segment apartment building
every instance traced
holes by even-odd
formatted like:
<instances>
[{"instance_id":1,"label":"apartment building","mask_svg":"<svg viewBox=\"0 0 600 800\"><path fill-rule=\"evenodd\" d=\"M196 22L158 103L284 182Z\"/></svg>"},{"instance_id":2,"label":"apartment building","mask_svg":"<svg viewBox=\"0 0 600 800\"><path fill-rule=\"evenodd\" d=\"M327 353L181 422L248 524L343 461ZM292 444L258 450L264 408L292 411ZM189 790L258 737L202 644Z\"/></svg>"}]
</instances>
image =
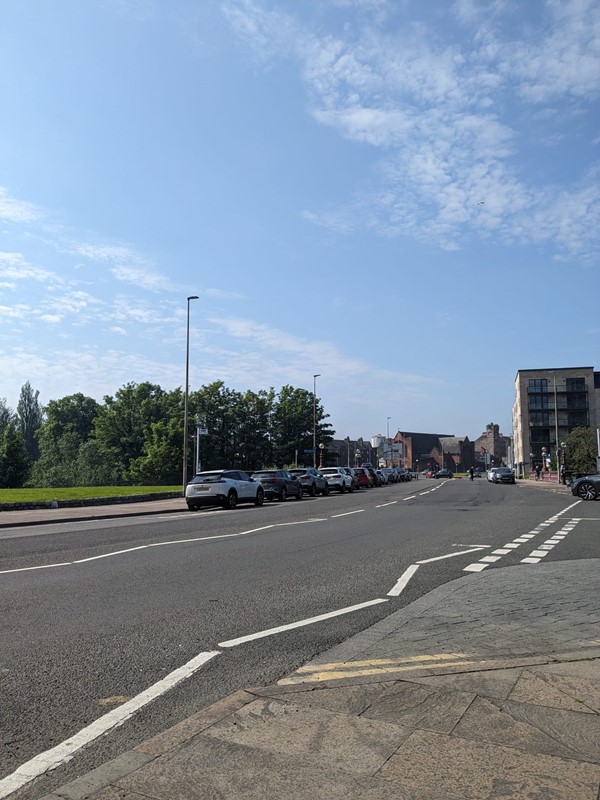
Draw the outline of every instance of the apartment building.
<instances>
[{"instance_id":1,"label":"apartment building","mask_svg":"<svg viewBox=\"0 0 600 800\"><path fill-rule=\"evenodd\" d=\"M549 457L556 457L557 450L567 434L577 427L587 426L594 427L600 424L600 372L595 372L593 367L573 367L548 369L518 370L515 380L516 395L513 410L513 457L515 466L529 468L542 461L544 452Z\"/></svg>"}]
</instances>

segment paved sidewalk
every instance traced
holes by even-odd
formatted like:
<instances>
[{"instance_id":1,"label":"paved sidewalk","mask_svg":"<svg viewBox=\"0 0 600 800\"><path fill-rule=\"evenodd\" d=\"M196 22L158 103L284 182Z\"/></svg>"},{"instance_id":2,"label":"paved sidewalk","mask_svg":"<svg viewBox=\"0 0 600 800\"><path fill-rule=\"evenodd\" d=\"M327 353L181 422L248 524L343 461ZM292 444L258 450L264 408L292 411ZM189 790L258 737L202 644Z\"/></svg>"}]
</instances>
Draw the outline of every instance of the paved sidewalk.
<instances>
[{"instance_id":1,"label":"paved sidewalk","mask_svg":"<svg viewBox=\"0 0 600 800\"><path fill-rule=\"evenodd\" d=\"M293 800L323 798L377 800L598 800L600 787L600 559L500 568L464 577L444 585L331 650L271 686L241 691L220 701L102 767L47 796L44 800L145 800L211 799L228 800Z\"/></svg>"}]
</instances>

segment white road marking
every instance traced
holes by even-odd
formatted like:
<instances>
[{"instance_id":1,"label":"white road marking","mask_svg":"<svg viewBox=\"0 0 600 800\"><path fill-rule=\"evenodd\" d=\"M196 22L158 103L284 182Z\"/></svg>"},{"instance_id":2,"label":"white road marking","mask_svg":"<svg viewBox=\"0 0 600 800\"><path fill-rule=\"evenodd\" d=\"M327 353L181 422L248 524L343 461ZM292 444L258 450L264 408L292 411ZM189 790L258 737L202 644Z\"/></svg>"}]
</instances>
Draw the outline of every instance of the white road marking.
<instances>
[{"instance_id":1,"label":"white road marking","mask_svg":"<svg viewBox=\"0 0 600 800\"><path fill-rule=\"evenodd\" d=\"M548 550L543 550L537 549L533 551L532 550L531 557L540 558L544 557L548 554Z\"/></svg>"},{"instance_id":2,"label":"white road marking","mask_svg":"<svg viewBox=\"0 0 600 800\"><path fill-rule=\"evenodd\" d=\"M492 547L492 545L486 544L482 544L460 543L455 543L451 546L467 547L482 548L488 548Z\"/></svg>"},{"instance_id":3,"label":"white road marking","mask_svg":"<svg viewBox=\"0 0 600 800\"><path fill-rule=\"evenodd\" d=\"M419 568L419 564L413 564L407 568L390 592L387 592L388 596L399 596L406 586L412 577L416 572Z\"/></svg>"},{"instance_id":4,"label":"white road marking","mask_svg":"<svg viewBox=\"0 0 600 800\"><path fill-rule=\"evenodd\" d=\"M87 563L93 561L151 548L217 540L239 537L263 531L275 529L281 527L327 521L327 518L316 518L293 522L275 523L236 533L211 536L197 537L153 543L111 552L88 558L71 561L4 570L0 570L0 575L5 574L31 571L41 569L48 569Z\"/></svg>"},{"instance_id":5,"label":"white road marking","mask_svg":"<svg viewBox=\"0 0 600 800\"><path fill-rule=\"evenodd\" d=\"M501 556L499 555L488 555L479 560L481 561L479 562L486 563L493 563L499 560L500 560Z\"/></svg>"},{"instance_id":6,"label":"white road marking","mask_svg":"<svg viewBox=\"0 0 600 800\"><path fill-rule=\"evenodd\" d=\"M463 571L479 572L486 568L490 564L479 562L475 562L465 567Z\"/></svg>"},{"instance_id":7,"label":"white road marking","mask_svg":"<svg viewBox=\"0 0 600 800\"><path fill-rule=\"evenodd\" d=\"M361 513L365 510L364 509L360 509L355 511L345 512L340 514L332 515L331 519L341 517L354 514Z\"/></svg>"},{"instance_id":8,"label":"white road marking","mask_svg":"<svg viewBox=\"0 0 600 800\"><path fill-rule=\"evenodd\" d=\"M498 549L494 550L493 549L492 554L501 555L505 555L512 551L506 548L500 548Z\"/></svg>"},{"instance_id":9,"label":"white road marking","mask_svg":"<svg viewBox=\"0 0 600 800\"><path fill-rule=\"evenodd\" d=\"M537 564L542 560L539 558L527 557L523 559L522 558L521 563Z\"/></svg>"},{"instance_id":10,"label":"white road marking","mask_svg":"<svg viewBox=\"0 0 600 800\"><path fill-rule=\"evenodd\" d=\"M134 715L137 711L192 675L211 659L218 655L219 651L201 653L135 697L104 715L62 743L24 763L15 771L0 781L0 798L6 797L45 773L56 768L72 759L77 751L114 728L121 725Z\"/></svg>"},{"instance_id":11,"label":"white road marking","mask_svg":"<svg viewBox=\"0 0 600 800\"><path fill-rule=\"evenodd\" d=\"M416 495L411 495L413 496L410 496L403 498L404 501L417 498L416 497Z\"/></svg>"},{"instance_id":12,"label":"white road marking","mask_svg":"<svg viewBox=\"0 0 600 800\"><path fill-rule=\"evenodd\" d=\"M261 631L255 633L219 643L217 647L224 648L228 648L286 631L305 626L346 614L372 606L380 603L389 602L387 599L377 599L359 604L298 621L292 623Z\"/></svg>"},{"instance_id":13,"label":"white road marking","mask_svg":"<svg viewBox=\"0 0 600 800\"><path fill-rule=\"evenodd\" d=\"M504 548L513 549L520 547L520 544L512 542L511 542L504 545Z\"/></svg>"},{"instance_id":14,"label":"white road marking","mask_svg":"<svg viewBox=\"0 0 600 800\"><path fill-rule=\"evenodd\" d=\"M454 552L449 554L442 555L440 556L418 561L417 564L421 565L465 554L478 551L485 548L487 546L477 546L467 550Z\"/></svg>"},{"instance_id":15,"label":"white road marking","mask_svg":"<svg viewBox=\"0 0 600 800\"><path fill-rule=\"evenodd\" d=\"M399 501L395 500L394 501L390 501L390 502L378 505L376 505L376 508L379 508L395 504Z\"/></svg>"}]
</instances>

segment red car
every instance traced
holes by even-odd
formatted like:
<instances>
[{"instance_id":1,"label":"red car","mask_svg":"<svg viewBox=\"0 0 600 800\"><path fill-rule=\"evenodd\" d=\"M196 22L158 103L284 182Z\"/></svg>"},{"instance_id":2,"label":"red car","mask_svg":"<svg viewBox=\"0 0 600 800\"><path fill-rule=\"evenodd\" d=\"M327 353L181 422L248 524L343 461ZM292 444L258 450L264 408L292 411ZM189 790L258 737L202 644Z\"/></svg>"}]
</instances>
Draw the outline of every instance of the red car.
<instances>
[{"instance_id":1,"label":"red car","mask_svg":"<svg viewBox=\"0 0 600 800\"><path fill-rule=\"evenodd\" d=\"M360 488L370 488L373 484L373 480L369 473L365 468L359 467L352 468L353 469L359 484Z\"/></svg>"}]
</instances>

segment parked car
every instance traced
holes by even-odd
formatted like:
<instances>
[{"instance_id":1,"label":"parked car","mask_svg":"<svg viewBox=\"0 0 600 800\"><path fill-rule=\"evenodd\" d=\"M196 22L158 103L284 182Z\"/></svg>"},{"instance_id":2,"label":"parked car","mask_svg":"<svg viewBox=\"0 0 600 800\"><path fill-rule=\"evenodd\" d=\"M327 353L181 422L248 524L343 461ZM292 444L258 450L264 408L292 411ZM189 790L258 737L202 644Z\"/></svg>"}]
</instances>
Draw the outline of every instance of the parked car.
<instances>
[{"instance_id":1,"label":"parked car","mask_svg":"<svg viewBox=\"0 0 600 800\"><path fill-rule=\"evenodd\" d=\"M592 500L600 498L600 474L588 475L582 476L574 480L571 484L571 488L572 494L584 500Z\"/></svg>"},{"instance_id":2,"label":"parked car","mask_svg":"<svg viewBox=\"0 0 600 800\"><path fill-rule=\"evenodd\" d=\"M438 478L453 478L453 473L449 470L444 468L439 470L435 473L433 477Z\"/></svg>"},{"instance_id":3,"label":"parked car","mask_svg":"<svg viewBox=\"0 0 600 800\"><path fill-rule=\"evenodd\" d=\"M474 477L480 477L482 476L482 472L480 468L475 468L474 471Z\"/></svg>"},{"instance_id":4,"label":"parked car","mask_svg":"<svg viewBox=\"0 0 600 800\"><path fill-rule=\"evenodd\" d=\"M317 494L326 495L330 493L329 484L322 474L317 469L310 467L305 468L300 468L289 470L290 474L298 478L302 484L303 492L313 497Z\"/></svg>"},{"instance_id":5,"label":"parked car","mask_svg":"<svg viewBox=\"0 0 600 800\"><path fill-rule=\"evenodd\" d=\"M303 496L303 486L301 481L295 476L291 475L289 471L281 469L274 469L270 470L263 470L253 473L252 477L261 483L267 499L285 501L288 496L294 496L296 500L301 500Z\"/></svg>"},{"instance_id":6,"label":"parked car","mask_svg":"<svg viewBox=\"0 0 600 800\"><path fill-rule=\"evenodd\" d=\"M383 469L377 469L375 470L378 476L380 483L380 485L384 485L388 483L388 476L381 470Z\"/></svg>"},{"instance_id":7,"label":"parked car","mask_svg":"<svg viewBox=\"0 0 600 800\"><path fill-rule=\"evenodd\" d=\"M399 480L403 482L407 482L413 479L412 472L405 468L398 468L399 476ZM421 474L425 477L426 472Z\"/></svg>"},{"instance_id":8,"label":"parked car","mask_svg":"<svg viewBox=\"0 0 600 800\"><path fill-rule=\"evenodd\" d=\"M360 487L370 488L374 485L373 480L368 471L363 467L355 467L354 472L357 478Z\"/></svg>"},{"instance_id":9,"label":"parked car","mask_svg":"<svg viewBox=\"0 0 600 800\"><path fill-rule=\"evenodd\" d=\"M379 477L375 469L367 464L363 464L363 468L367 470L373 481L373 486L380 486L381 482Z\"/></svg>"},{"instance_id":10,"label":"parked car","mask_svg":"<svg viewBox=\"0 0 600 800\"><path fill-rule=\"evenodd\" d=\"M251 502L258 506L264 505L265 492L260 482L255 480L241 470L231 469L197 473L186 486L185 495L186 502L189 510L194 511L203 506L219 505L226 509L233 509L241 502Z\"/></svg>"},{"instance_id":11,"label":"parked car","mask_svg":"<svg viewBox=\"0 0 600 800\"><path fill-rule=\"evenodd\" d=\"M398 480L398 476L396 470L392 468L382 468L380 471L385 475L387 479L387 483L396 483Z\"/></svg>"},{"instance_id":12,"label":"parked car","mask_svg":"<svg viewBox=\"0 0 600 800\"><path fill-rule=\"evenodd\" d=\"M347 467L343 467L344 471L351 477L353 487L355 490L360 488L360 484L356 475L353 468Z\"/></svg>"},{"instance_id":13,"label":"parked car","mask_svg":"<svg viewBox=\"0 0 600 800\"><path fill-rule=\"evenodd\" d=\"M330 489L334 489L342 493L348 491L352 492L354 489L352 483L352 478L340 467L326 467L321 469L322 474L326 479L329 485Z\"/></svg>"},{"instance_id":14,"label":"parked car","mask_svg":"<svg viewBox=\"0 0 600 800\"><path fill-rule=\"evenodd\" d=\"M488 482L493 482L493 476L494 472L499 468L495 467L494 467L487 470L487 478Z\"/></svg>"},{"instance_id":15,"label":"parked car","mask_svg":"<svg viewBox=\"0 0 600 800\"><path fill-rule=\"evenodd\" d=\"M516 483L514 471L511 468L505 467L494 468L492 479L492 483L503 483L514 484Z\"/></svg>"}]
</instances>

